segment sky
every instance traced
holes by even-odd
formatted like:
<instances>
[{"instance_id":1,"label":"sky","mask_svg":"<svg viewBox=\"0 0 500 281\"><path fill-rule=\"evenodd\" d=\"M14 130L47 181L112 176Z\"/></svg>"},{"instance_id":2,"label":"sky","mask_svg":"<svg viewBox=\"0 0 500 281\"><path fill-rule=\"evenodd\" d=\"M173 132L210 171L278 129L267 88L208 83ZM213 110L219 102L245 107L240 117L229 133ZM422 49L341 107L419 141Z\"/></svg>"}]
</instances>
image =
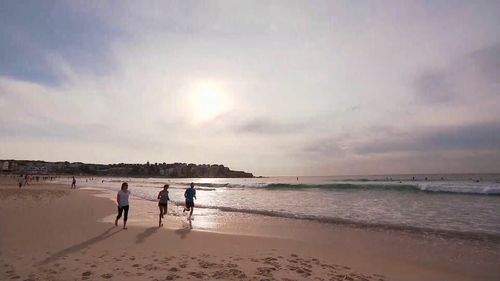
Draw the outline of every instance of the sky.
<instances>
[{"instance_id":1,"label":"sky","mask_svg":"<svg viewBox=\"0 0 500 281\"><path fill-rule=\"evenodd\" d=\"M500 172L500 1L50 1L0 1L0 159L37 159L49 161L78 161L90 163L117 163L174 162L220 164L259 175L331 175L431 173Z\"/></svg>"}]
</instances>

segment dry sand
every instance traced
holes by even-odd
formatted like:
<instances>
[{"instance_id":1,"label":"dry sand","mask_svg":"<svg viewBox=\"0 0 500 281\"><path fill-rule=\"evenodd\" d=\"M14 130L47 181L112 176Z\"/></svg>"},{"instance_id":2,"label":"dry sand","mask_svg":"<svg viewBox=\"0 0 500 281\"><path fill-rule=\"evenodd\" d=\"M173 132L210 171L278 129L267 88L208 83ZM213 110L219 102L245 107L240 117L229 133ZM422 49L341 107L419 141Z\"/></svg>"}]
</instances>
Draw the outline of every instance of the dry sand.
<instances>
[{"instance_id":1,"label":"dry sand","mask_svg":"<svg viewBox=\"0 0 500 281\"><path fill-rule=\"evenodd\" d=\"M30 185L20 191L16 186L15 179L0 178L0 280L243 280L500 280L499 241L472 241L431 237L407 233L381 231L259 216L237 215L220 222L199 216L190 225L177 207L171 208L164 228L157 227L156 204L142 200L132 200L128 231L113 225L116 208L108 194L93 190L70 190L68 186L43 183ZM219 233L207 232L202 229L218 229ZM209 221L217 227L206 227Z\"/></svg>"}]
</instances>

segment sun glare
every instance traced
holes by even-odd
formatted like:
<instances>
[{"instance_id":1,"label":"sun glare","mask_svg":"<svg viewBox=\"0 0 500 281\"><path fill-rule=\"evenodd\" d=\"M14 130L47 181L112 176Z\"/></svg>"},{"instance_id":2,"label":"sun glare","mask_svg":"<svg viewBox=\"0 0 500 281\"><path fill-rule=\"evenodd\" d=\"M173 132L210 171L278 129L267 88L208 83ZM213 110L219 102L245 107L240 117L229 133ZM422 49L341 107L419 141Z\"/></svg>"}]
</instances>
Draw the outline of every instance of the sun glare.
<instances>
[{"instance_id":1,"label":"sun glare","mask_svg":"<svg viewBox=\"0 0 500 281\"><path fill-rule=\"evenodd\" d=\"M219 83L211 81L204 81L195 83L190 92L189 101L194 113L193 117L195 121L200 122L207 121L214 118L227 110L228 110L229 104L228 98L224 88Z\"/></svg>"}]
</instances>

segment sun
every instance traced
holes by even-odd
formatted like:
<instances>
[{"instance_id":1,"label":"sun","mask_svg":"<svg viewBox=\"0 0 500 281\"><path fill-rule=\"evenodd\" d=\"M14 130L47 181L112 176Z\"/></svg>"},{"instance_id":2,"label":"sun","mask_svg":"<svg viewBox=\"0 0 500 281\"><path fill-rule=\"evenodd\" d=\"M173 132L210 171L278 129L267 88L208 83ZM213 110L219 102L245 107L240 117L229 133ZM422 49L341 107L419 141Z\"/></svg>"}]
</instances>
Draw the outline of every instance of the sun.
<instances>
[{"instance_id":1,"label":"sun","mask_svg":"<svg viewBox=\"0 0 500 281\"><path fill-rule=\"evenodd\" d=\"M189 103L191 107L194 121L203 122L211 120L229 109L229 101L227 93L222 84L214 81L199 81L194 83L189 94Z\"/></svg>"}]
</instances>

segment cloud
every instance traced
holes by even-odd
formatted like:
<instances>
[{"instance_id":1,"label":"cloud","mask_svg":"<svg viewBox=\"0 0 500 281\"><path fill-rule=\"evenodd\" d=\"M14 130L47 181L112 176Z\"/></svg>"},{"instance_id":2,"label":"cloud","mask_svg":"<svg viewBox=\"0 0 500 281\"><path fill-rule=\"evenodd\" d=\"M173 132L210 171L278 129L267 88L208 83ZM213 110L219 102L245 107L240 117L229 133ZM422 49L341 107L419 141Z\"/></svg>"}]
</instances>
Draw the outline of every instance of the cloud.
<instances>
[{"instance_id":1,"label":"cloud","mask_svg":"<svg viewBox=\"0 0 500 281\"><path fill-rule=\"evenodd\" d=\"M445 102L453 99L454 93L451 88L450 82L446 72L438 70L434 71L429 71L420 75L416 80L415 84L416 90L422 100L423 101L431 103L440 102Z\"/></svg>"},{"instance_id":2,"label":"cloud","mask_svg":"<svg viewBox=\"0 0 500 281\"><path fill-rule=\"evenodd\" d=\"M500 84L500 42L493 45L480 49L469 54L466 58L466 63L470 64L470 67L477 69L478 73L487 81L491 83ZM500 94L498 91L494 94Z\"/></svg>"},{"instance_id":3,"label":"cloud","mask_svg":"<svg viewBox=\"0 0 500 281\"><path fill-rule=\"evenodd\" d=\"M496 151L500 151L500 121L488 122L456 126L441 126L437 127L416 129L413 131L406 131L401 137L388 136L384 139L370 140L355 146L354 151L359 154L374 154L385 153L408 152L448 151L454 150L477 151L491 150Z\"/></svg>"},{"instance_id":4,"label":"cloud","mask_svg":"<svg viewBox=\"0 0 500 281\"><path fill-rule=\"evenodd\" d=\"M306 155L313 155L314 157L325 158L338 157L346 155L348 148L345 144L345 140L342 138L325 138L318 140L314 141L308 144L303 148L302 153Z\"/></svg>"},{"instance_id":5,"label":"cloud","mask_svg":"<svg viewBox=\"0 0 500 281\"><path fill-rule=\"evenodd\" d=\"M105 2L101 1L70 2L2 1L0 9L0 154L50 158L64 145L64 155L70 154L74 159L133 160L219 162L263 174L282 173L299 169L316 160L327 165L332 157L348 162L349 157L382 159L395 151L417 151L426 146L445 147L450 140L434 131L432 127L447 129L460 124L480 124L486 120L497 120L498 88L498 43L472 52L468 49L498 41L498 13L491 3L461 3L453 4L417 3L369 5L326 1L313 3L280 1L269 3L226 1ZM205 80L216 81L230 101L222 112L232 112L213 120L200 119L195 105L190 101L193 85ZM415 71L423 65L430 68L415 79ZM487 146L474 139L469 141L480 148ZM407 77L414 77L412 88L408 89ZM455 145L456 149L475 145L463 143ZM43 149L35 145L44 142ZM366 128L377 127L377 132Z\"/></svg>"},{"instance_id":6,"label":"cloud","mask_svg":"<svg viewBox=\"0 0 500 281\"><path fill-rule=\"evenodd\" d=\"M458 59L452 62L448 67L438 70L434 69L425 71L416 77L414 83L414 88L417 100L428 105L458 101L462 101L468 97L489 96L498 96L500 93L500 42L479 49L462 56Z\"/></svg>"},{"instance_id":7,"label":"cloud","mask_svg":"<svg viewBox=\"0 0 500 281\"><path fill-rule=\"evenodd\" d=\"M248 133L270 135L281 134L296 133L305 128L305 124L291 123L275 122L266 118L255 118L255 119L244 121L238 124L233 125L234 132L239 133Z\"/></svg>"},{"instance_id":8,"label":"cloud","mask_svg":"<svg viewBox=\"0 0 500 281\"><path fill-rule=\"evenodd\" d=\"M61 80L57 71L52 65L53 58L58 58L68 63L72 68L91 73L106 74L112 64L111 43L124 35L122 31L109 24L93 10L93 3L76 10L70 2L58 1L41 2L35 1L1 1L0 6L0 65L0 75L12 77L18 79L52 85L57 85Z\"/></svg>"}]
</instances>

